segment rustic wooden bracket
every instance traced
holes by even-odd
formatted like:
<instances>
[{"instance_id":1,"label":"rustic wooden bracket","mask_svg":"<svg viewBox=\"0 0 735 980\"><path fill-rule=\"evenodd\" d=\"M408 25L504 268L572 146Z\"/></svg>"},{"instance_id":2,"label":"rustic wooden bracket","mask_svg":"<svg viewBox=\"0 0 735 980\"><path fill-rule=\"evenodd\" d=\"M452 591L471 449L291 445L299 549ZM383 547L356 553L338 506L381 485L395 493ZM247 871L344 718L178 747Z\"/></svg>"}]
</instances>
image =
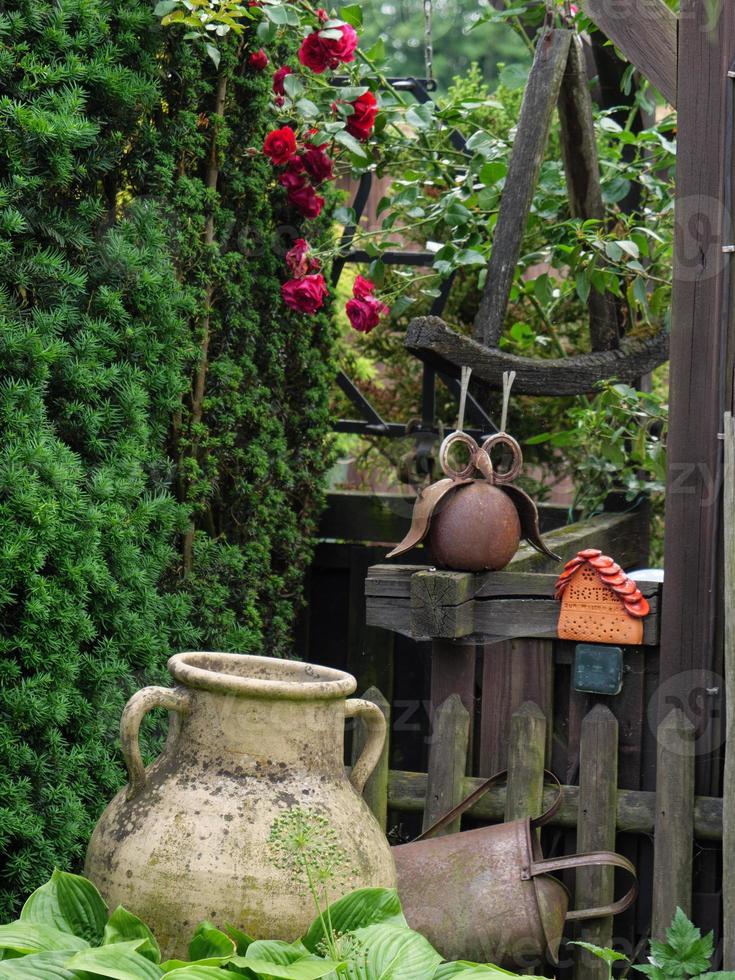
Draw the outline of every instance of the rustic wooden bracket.
<instances>
[{"instance_id":1,"label":"rustic wooden bracket","mask_svg":"<svg viewBox=\"0 0 735 980\"><path fill-rule=\"evenodd\" d=\"M668 360L668 334L664 329L650 337L624 337L618 349L545 360L518 356L480 344L469 337L455 333L439 317L417 317L409 323L405 344L407 349L428 363L453 376L459 376L459 365L472 366L474 376L498 388L502 387L503 372L510 370L517 372L513 390L520 394L549 395L570 395L594 392L601 379L610 378L629 383Z\"/></svg>"},{"instance_id":2,"label":"rustic wooden bracket","mask_svg":"<svg viewBox=\"0 0 735 980\"><path fill-rule=\"evenodd\" d=\"M593 22L615 45L623 54L661 93L669 104L675 107L677 103L677 67L678 19L662 0L584 0L583 9Z\"/></svg>"}]
</instances>

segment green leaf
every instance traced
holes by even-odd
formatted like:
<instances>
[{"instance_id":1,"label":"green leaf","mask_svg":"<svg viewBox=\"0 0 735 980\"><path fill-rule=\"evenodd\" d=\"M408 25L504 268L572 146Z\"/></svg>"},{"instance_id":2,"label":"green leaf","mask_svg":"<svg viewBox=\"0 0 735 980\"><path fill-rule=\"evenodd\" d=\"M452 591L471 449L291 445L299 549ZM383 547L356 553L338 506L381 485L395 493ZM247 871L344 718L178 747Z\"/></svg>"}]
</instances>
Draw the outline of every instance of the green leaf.
<instances>
[{"instance_id":1,"label":"green leaf","mask_svg":"<svg viewBox=\"0 0 735 980\"><path fill-rule=\"evenodd\" d=\"M481 182L487 185L492 185L507 175L507 163L500 160L496 160L485 163L481 168L479 174L479 178Z\"/></svg>"},{"instance_id":2,"label":"green leaf","mask_svg":"<svg viewBox=\"0 0 735 980\"><path fill-rule=\"evenodd\" d=\"M224 980L224 976L223 971L218 968L198 965L187 965L187 966L173 971L166 974L166 980ZM228 976L233 975L228 972Z\"/></svg>"},{"instance_id":3,"label":"green leaf","mask_svg":"<svg viewBox=\"0 0 735 980\"><path fill-rule=\"evenodd\" d=\"M255 940L247 934L230 923L225 923L223 931L235 942L237 954L244 955L249 947Z\"/></svg>"},{"instance_id":4,"label":"green leaf","mask_svg":"<svg viewBox=\"0 0 735 980\"><path fill-rule=\"evenodd\" d=\"M211 43L207 43L205 47L208 55L214 64L215 68L219 68L221 57L220 53L217 47Z\"/></svg>"},{"instance_id":5,"label":"green leaf","mask_svg":"<svg viewBox=\"0 0 735 980\"><path fill-rule=\"evenodd\" d=\"M299 26L299 15L290 5L286 6L280 5L266 5L261 8L269 20L273 23L279 26Z\"/></svg>"},{"instance_id":6,"label":"green leaf","mask_svg":"<svg viewBox=\"0 0 735 980\"><path fill-rule=\"evenodd\" d=\"M244 967L260 975L288 980L318 980L344 966L343 962L309 957L305 957L286 965L277 964L272 961L248 957L244 958L237 957L231 961L235 965Z\"/></svg>"},{"instance_id":7,"label":"green leaf","mask_svg":"<svg viewBox=\"0 0 735 980\"><path fill-rule=\"evenodd\" d=\"M139 940L131 942L121 943L95 948L90 948L76 954L68 961L67 966L71 971L79 971L116 980L157 980L164 975L161 968L138 953L138 948L144 941Z\"/></svg>"},{"instance_id":8,"label":"green leaf","mask_svg":"<svg viewBox=\"0 0 735 980\"><path fill-rule=\"evenodd\" d=\"M214 957L206 958L194 961L188 961L176 959L171 959L159 964L164 975L167 976L171 973L193 967L221 968L234 961L234 957L232 955L223 957Z\"/></svg>"},{"instance_id":9,"label":"green leaf","mask_svg":"<svg viewBox=\"0 0 735 980\"><path fill-rule=\"evenodd\" d=\"M139 918L122 906L118 906L110 917L105 927L102 941L103 945L136 940L143 940L142 944L138 946L138 952L156 964L160 963L160 949L154 935L145 923Z\"/></svg>"},{"instance_id":10,"label":"green leaf","mask_svg":"<svg viewBox=\"0 0 735 980\"><path fill-rule=\"evenodd\" d=\"M459 251L456 257L456 261L458 265L485 265L487 261L486 256L481 252L471 249L464 249Z\"/></svg>"},{"instance_id":11,"label":"green leaf","mask_svg":"<svg viewBox=\"0 0 735 980\"><path fill-rule=\"evenodd\" d=\"M529 73L529 68L520 64L510 64L505 66L500 70L499 77L499 83L505 87L512 90L518 89L524 87L527 82Z\"/></svg>"},{"instance_id":12,"label":"green leaf","mask_svg":"<svg viewBox=\"0 0 735 980\"><path fill-rule=\"evenodd\" d=\"M465 961L454 962L441 964L434 975L433 980L472 980L476 978L484 980L505 980L508 976L515 977L519 975L490 964L478 964ZM524 980L540 980L537 978L524 976Z\"/></svg>"},{"instance_id":13,"label":"green leaf","mask_svg":"<svg viewBox=\"0 0 735 980\"><path fill-rule=\"evenodd\" d=\"M366 58L373 62L380 63L385 61L386 55L385 43L381 37L367 50L366 54Z\"/></svg>"},{"instance_id":14,"label":"green leaf","mask_svg":"<svg viewBox=\"0 0 735 980\"><path fill-rule=\"evenodd\" d=\"M650 947L652 963L660 968L667 974L696 976L708 971L714 948L712 932L703 938L701 932L687 917L681 908L677 908L673 921L666 933L666 942L652 940Z\"/></svg>"},{"instance_id":15,"label":"green leaf","mask_svg":"<svg viewBox=\"0 0 735 980\"><path fill-rule=\"evenodd\" d=\"M55 869L49 881L32 893L25 903L20 915L20 921L49 926L81 938L93 945L101 943L108 914L107 907L94 885L85 878Z\"/></svg>"},{"instance_id":16,"label":"green leaf","mask_svg":"<svg viewBox=\"0 0 735 980\"><path fill-rule=\"evenodd\" d=\"M343 129L335 133L335 140L349 150L355 156L361 159L367 159L367 155L364 149L358 140L357 140L350 134Z\"/></svg>"},{"instance_id":17,"label":"green leaf","mask_svg":"<svg viewBox=\"0 0 735 980\"><path fill-rule=\"evenodd\" d=\"M418 980L418 978L433 977L442 957L422 935L404 926L380 923L353 931L353 936L363 946L359 960L348 962L345 974L354 980Z\"/></svg>"},{"instance_id":18,"label":"green leaf","mask_svg":"<svg viewBox=\"0 0 735 980\"><path fill-rule=\"evenodd\" d=\"M623 954L611 948L605 947L600 947L593 944L582 941L568 941L567 945L580 947L604 962L609 965L618 961L627 961L628 958Z\"/></svg>"},{"instance_id":19,"label":"green leaf","mask_svg":"<svg viewBox=\"0 0 735 980\"><path fill-rule=\"evenodd\" d=\"M360 888L341 898L329 907L329 917L334 931L341 934L352 932L358 928L380 923L407 926L396 889L372 888ZM312 952L325 939L321 919L317 917L303 938L304 946Z\"/></svg>"},{"instance_id":20,"label":"green leaf","mask_svg":"<svg viewBox=\"0 0 735 980\"><path fill-rule=\"evenodd\" d=\"M213 957L225 957L234 955L236 951L236 946L234 941L211 923L205 921L198 926L188 947L188 956L191 961L206 959Z\"/></svg>"},{"instance_id":21,"label":"green leaf","mask_svg":"<svg viewBox=\"0 0 735 980\"><path fill-rule=\"evenodd\" d=\"M89 944L83 939L57 929L37 923L17 921L9 924L0 926L0 950L9 949L24 954L56 950L77 950L86 948Z\"/></svg>"},{"instance_id":22,"label":"green leaf","mask_svg":"<svg viewBox=\"0 0 735 980\"><path fill-rule=\"evenodd\" d=\"M70 950L44 952L28 955L0 962L0 980L73 980L74 974L67 969L65 965L74 951Z\"/></svg>"},{"instance_id":23,"label":"green leaf","mask_svg":"<svg viewBox=\"0 0 735 980\"><path fill-rule=\"evenodd\" d=\"M435 108L433 103L429 102L426 103L413 105L407 110L405 118L407 123L416 129L421 131L425 131L431 127L434 117Z\"/></svg>"},{"instance_id":24,"label":"green leaf","mask_svg":"<svg viewBox=\"0 0 735 980\"><path fill-rule=\"evenodd\" d=\"M295 100L305 91L305 85L303 79L298 75L294 73L285 76L283 80L284 91L291 99Z\"/></svg>"},{"instance_id":25,"label":"green leaf","mask_svg":"<svg viewBox=\"0 0 735 980\"><path fill-rule=\"evenodd\" d=\"M360 4L356 3L340 7L340 16L342 20L350 24L356 28L362 27L363 21L362 8Z\"/></svg>"},{"instance_id":26,"label":"green leaf","mask_svg":"<svg viewBox=\"0 0 735 980\"><path fill-rule=\"evenodd\" d=\"M163 17L170 13L178 7L180 0L159 0L154 9L154 16Z\"/></svg>"}]
</instances>

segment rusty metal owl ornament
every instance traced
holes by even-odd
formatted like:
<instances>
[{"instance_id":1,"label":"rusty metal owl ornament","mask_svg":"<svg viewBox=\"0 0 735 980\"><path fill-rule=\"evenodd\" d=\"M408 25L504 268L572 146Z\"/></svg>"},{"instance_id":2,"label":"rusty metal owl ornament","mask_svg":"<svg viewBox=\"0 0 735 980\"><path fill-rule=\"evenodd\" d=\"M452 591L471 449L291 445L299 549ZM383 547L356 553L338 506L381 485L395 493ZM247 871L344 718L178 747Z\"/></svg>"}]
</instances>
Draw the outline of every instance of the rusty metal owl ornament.
<instances>
[{"instance_id":1,"label":"rusty metal owl ornament","mask_svg":"<svg viewBox=\"0 0 735 980\"><path fill-rule=\"evenodd\" d=\"M411 529L401 543L387 555L388 559L402 554L426 539L436 563L449 569L469 571L500 570L511 561L523 537L538 551L558 561L559 557L547 548L540 536L537 508L531 498L512 482L521 473L523 458L519 443L506 432L495 433L480 446L464 431L455 431L443 440L438 458L446 477L421 491L414 506ZM509 447L512 458L510 467L502 472L494 469L490 456L491 450L500 445ZM462 469L453 468L449 460L449 450L458 443L465 444L471 457Z\"/></svg>"}]
</instances>

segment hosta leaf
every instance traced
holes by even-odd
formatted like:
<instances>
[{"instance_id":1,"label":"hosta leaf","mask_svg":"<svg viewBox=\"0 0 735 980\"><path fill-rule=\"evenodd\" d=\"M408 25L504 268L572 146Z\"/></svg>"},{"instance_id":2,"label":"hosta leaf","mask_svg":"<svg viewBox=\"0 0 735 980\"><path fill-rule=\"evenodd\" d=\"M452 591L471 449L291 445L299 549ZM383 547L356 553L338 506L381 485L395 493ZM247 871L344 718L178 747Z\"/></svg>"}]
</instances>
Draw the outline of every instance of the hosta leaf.
<instances>
[{"instance_id":1,"label":"hosta leaf","mask_svg":"<svg viewBox=\"0 0 735 980\"><path fill-rule=\"evenodd\" d=\"M138 953L155 963L160 963L160 950L157 942L152 932L143 921L122 906L118 906L111 916L105 927L102 941L104 945L135 940L142 940L141 944L137 947Z\"/></svg>"},{"instance_id":2,"label":"hosta leaf","mask_svg":"<svg viewBox=\"0 0 735 980\"><path fill-rule=\"evenodd\" d=\"M93 884L81 876L54 870L51 879L30 895L20 914L20 921L51 926L61 931L80 937L93 945L98 945L102 940L108 913L106 904Z\"/></svg>"},{"instance_id":3,"label":"hosta leaf","mask_svg":"<svg viewBox=\"0 0 735 980\"><path fill-rule=\"evenodd\" d=\"M225 980L225 974L219 968L199 965L190 965L166 974L166 980ZM228 973L228 977L232 975Z\"/></svg>"},{"instance_id":4,"label":"hosta leaf","mask_svg":"<svg viewBox=\"0 0 735 980\"><path fill-rule=\"evenodd\" d=\"M230 923L225 923L224 928L225 933L235 942L238 955L244 955L249 947L255 940L250 936Z\"/></svg>"},{"instance_id":5,"label":"hosta leaf","mask_svg":"<svg viewBox=\"0 0 735 980\"><path fill-rule=\"evenodd\" d=\"M24 954L56 950L79 950L88 947L87 941L83 939L52 927L32 922L19 921L0 926L0 949L10 949Z\"/></svg>"},{"instance_id":6,"label":"hosta leaf","mask_svg":"<svg viewBox=\"0 0 735 980\"><path fill-rule=\"evenodd\" d=\"M396 889L370 888L361 888L350 893L332 904L329 909L329 916L334 932L341 934L351 932L359 928L381 923L403 926L407 926ZM303 938L304 945L313 953L324 938L324 933L321 920L317 918Z\"/></svg>"},{"instance_id":7,"label":"hosta leaf","mask_svg":"<svg viewBox=\"0 0 735 980\"><path fill-rule=\"evenodd\" d=\"M66 964L70 970L114 980L157 980L164 975L160 967L144 957L137 950L142 940L120 943L94 948L89 948L74 955Z\"/></svg>"},{"instance_id":8,"label":"hosta leaf","mask_svg":"<svg viewBox=\"0 0 735 980\"><path fill-rule=\"evenodd\" d=\"M456 961L458 962L440 964L432 980L472 980L504 980L507 976L517 977L518 975L491 964L478 964L465 961ZM540 978L530 977L526 980L540 980Z\"/></svg>"},{"instance_id":9,"label":"hosta leaf","mask_svg":"<svg viewBox=\"0 0 735 980\"><path fill-rule=\"evenodd\" d=\"M65 967L66 962L74 954L74 950L42 952L0 962L0 980L74 980L74 974Z\"/></svg>"},{"instance_id":10,"label":"hosta leaf","mask_svg":"<svg viewBox=\"0 0 735 980\"><path fill-rule=\"evenodd\" d=\"M282 980L319 980L343 966L341 962L310 957L301 958L290 964L278 964L266 959L249 958L237 958L232 961L237 966L245 967L259 976L273 977Z\"/></svg>"},{"instance_id":11,"label":"hosta leaf","mask_svg":"<svg viewBox=\"0 0 735 980\"><path fill-rule=\"evenodd\" d=\"M363 953L347 964L346 975L353 980L421 980L433 976L442 958L422 935L406 927L383 923L356 930L353 935L363 948Z\"/></svg>"},{"instance_id":12,"label":"hosta leaf","mask_svg":"<svg viewBox=\"0 0 735 980\"><path fill-rule=\"evenodd\" d=\"M228 957L236 954L236 946L234 941L223 932L208 922L203 922L197 928L188 948L188 956L191 961L206 959L213 957Z\"/></svg>"},{"instance_id":13,"label":"hosta leaf","mask_svg":"<svg viewBox=\"0 0 735 980\"><path fill-rule=\"evenodd\" d=\"M223 957L213 957L201 959L194 961L188 961L176 959L172 959L162 962L160 965L162 972L166 975L175 971L194 966L201 967L221 968L225 966L233 960L233 956L227 956Z\"/></svg>"}]
</instances>

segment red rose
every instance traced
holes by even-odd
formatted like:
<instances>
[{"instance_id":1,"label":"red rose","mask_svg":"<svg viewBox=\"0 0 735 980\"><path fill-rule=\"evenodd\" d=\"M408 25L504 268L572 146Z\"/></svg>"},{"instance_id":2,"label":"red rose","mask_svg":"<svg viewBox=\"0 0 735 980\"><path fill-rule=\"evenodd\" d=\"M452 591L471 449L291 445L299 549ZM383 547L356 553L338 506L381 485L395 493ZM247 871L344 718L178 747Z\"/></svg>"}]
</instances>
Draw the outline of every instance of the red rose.
<instances>
[{"instance_id":1,"label":"red rose","mask_svg":"<svg viewBox=\"0 0 735 980\"><path fill-rule=\"evenodd\" d=\"M344 24L337 28L341 34L340 38L323 37L320 32L314 31L305 37L299 50L298 56L301 63L319 75L327 70L333 70L341 63L346 63L354 60L358 39L356 32L351 25Z\"/></svg>"},{"instance_id":2,"label":"red rose","mask_svg":"<svg viewBox=\"0 0 735 980\"><path fill-rule=\"evenodd\" d=\"M316 14L320 21L325 22L329 19L329 15L327 11L323 8L317 8Z\"/></svg>"},{"instance_id":3,"label":"red rose","mask_svg":"<svg viewBox=\"0 0 735 980\"><path fill-rule=\"evenodd\" d=\"M371 295L361 299L350 299L346 305L346 310L351 326L356 330L363 333L370 333L378 324L381 316L389 312L389 307Z\"/></svg>"},{"instance_id":4,"label":"red rose","mask_svg":"<svg viewBox=\"0 0 735 980\"><path fill-rule=\"evenodd\" d=\"M305 168L316 185L320 184L326 180L331 180L334 176L332 166L332 161L328 155L320 148L316 147L312 147L302 154L302 160Z\"/></svg>"},{"instance_id":5,"label":"red rose","mask_svg":"<svg viewBox=\"0 0 735 980\"><path fill-rule=\"evenodd\" d=\"M257 71L261 71L265 69L269 63L269 59L264 49L261 47L258 51L251 54L248 59L248 63L250 67Z\"/></svg>"},{"instance_id":6,"label":"red rose","mask_svg":"<svg viewBox=\"0 0 735 980\"><path fill-rule=\"evenodd\" d=\"M372 133L379 110L376 99L372 92L368 91L351 103L355 112L346 119L346 130L357 139L363 141L367 140Z\"/></svg>"},{"instance_id":7,"label":"red rose","mask_svg":"<svg viewBox=\"0 0 735 980\"><path fill-rule=\"evenodd\" d=\"M290 203L305 217L309 219L314 219L319 215L325 202L324 198L316 194L316 193L311 185L305 185L298 188L289 189L287 196Z\"/></svg>"},{"instance_id":8,"label":"red rose","mask_svg":"<svg viewBox=\"0 0 735 980\"><path fill-rule=\"evenodd\" d=\"M278 177L280 184L290 190L294 190L303 187L306 182L305 173L305 167L301 157L294 156L287 162L285 171Z\"/></svg>"},{"instance_id":9,"label":"red rose","mask_svg":"<svg viewBox=\"0 0 735 980\"><path fill-rule=\"evenodd\" d=\"M313 314L322 307L324 300L328 293L324 277L320 274L315 274L291 280L282 285L281 290L283 299L287 306L299 312Z\"/></svg>"},{"instance_id":10,"label":"red rose","mask_svg":"<svg viewBox=\"0 0 735 980\"><path fill-rule=\"evenodd\" d=\"M274 93L278 96L284 96L285 92L284 81L287 76L294 73L293 69L287 65L279 68L274 72L272 88Z\"/></svg>"},{"instance_id":11,"label":"red rose","mask_svg":"<svg viewBox=\"0 0 735 980\"><path fill-rule=\"evenodd\" d=\"M274 165L281 165L286 163L294 154L296 150L296 137L294 132L291 127L285 126L278 130L272 131L266 136L263 147L264 154L270 158Z\"/></svg>"},{"instance_id":12,"label":"red rose","mask_svg":"<svg viewBox=\"0 0 735 980\"><path fill-rule=\"evenodd\" d=\"M318 272L321 266L320 261L311 255L311 247L307 241L302 238L296 240L293 246L286 254L286 264L291 274L294 279L300 279L314 272Z\"/></svg>"},{"instance_id":13,"label":"red rose","mask_svg":"<svg viewBox=\"0 0 735 980\"><path fill-rule=\"evenodd\" d=\"M353 296L357 299L363 299L374 294L375 287L374 283L361 275L357 275L353 287Z\"/></svg>"}]
</instances>

